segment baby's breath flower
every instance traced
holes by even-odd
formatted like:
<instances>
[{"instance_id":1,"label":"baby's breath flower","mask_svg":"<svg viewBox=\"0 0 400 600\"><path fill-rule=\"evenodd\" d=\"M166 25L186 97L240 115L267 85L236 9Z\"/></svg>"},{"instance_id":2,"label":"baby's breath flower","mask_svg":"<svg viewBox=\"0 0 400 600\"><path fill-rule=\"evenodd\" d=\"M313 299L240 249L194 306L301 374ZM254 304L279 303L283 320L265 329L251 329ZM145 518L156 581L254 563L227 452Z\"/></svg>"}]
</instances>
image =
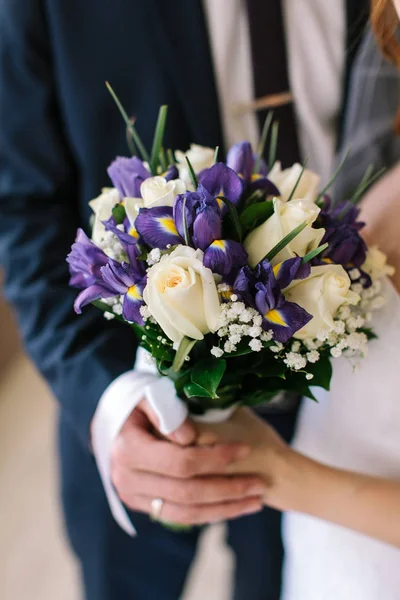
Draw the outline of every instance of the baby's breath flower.
<instances>
[{"instance_id":1,"label":"baby's breath flower","mask_svg":"<svg viewBox=\"0 0 400 600\"><path fill-rule=\"evenodd\" d=\"M312 380L314 377L315 376L311 373L306 373L306 376L305 376L307 380Z\"/></svg>"},{"instance_id":2,"label":"baby's breath flower","mask_svg":"<svg viewBox=\"0 0 400 600\"><path fill-rule=\"evenodd\" d=\"M304 369L307 363L306 359L300 354L298 353L292 352L288 352L285 357L284 362L288 367L295 370L299 370Z\"/></svg>"},{"instance_id":3,"label":"baby's breath flower","mask_svg":"<svg viewBox=\"0 0 400 600\"><path fill-rule=\"evenodd\" d=\"M107 320L111 320L115 318L115 315L113 313L109 312L104 312L104 318Z\"/></svg>"},{"instance_id":4,"label":"baby's breath flower","mask_svg":"<svg viewBox=\"0 0 400 600\"><path fill-rule=\"evenodd\" d=\"M297 340L296 341L292 343L292 347L291 348L292 352L299 352L299 351L301 347L301 343Z\"/></svg>"},{"instance_id":5,"label":"baby's breath flower","mask_svg":"<svg viewBox=\"0 0 400 600\"><path fill-rule=\"evenodd\" d=\"M262 350L263 346L261 341L257 339L253 339L249 342L249 346L254 352L258 352Z\"/></svg>"},{"instance_id":6,"label":"baby's breath flower","mask_svg":"<svg viewBox=\"0 0 400 600\"><path fill-rule=\"evenodd\" d=\"M313 363L311 364L318 362L320 358L320 353L314 349L306 354L306 358L308 362Z\"/></svg>"},{"instance_id":7,"label":"baby's breath flower","mask_svg":"<svg viewBox=\"0 0 400 600\"><path fill-rule=\"evenodd\" d=\"M214 347L210 350L211 354L217 358L219 358L223 356L224 352L222 349L216 346L212 346Z\"/></svg>"},{"instance_id":8,"label":"baby's breath flower","mask_svg":"<svg viewBox=\"0 0 400 600\"><path fill-rule=\"evenodd\" d=\"M332 347L330 351L331 355L335 358L339 358L342 354L342 350L341 349L337 347Z\"/></svg>"}]
</instances>

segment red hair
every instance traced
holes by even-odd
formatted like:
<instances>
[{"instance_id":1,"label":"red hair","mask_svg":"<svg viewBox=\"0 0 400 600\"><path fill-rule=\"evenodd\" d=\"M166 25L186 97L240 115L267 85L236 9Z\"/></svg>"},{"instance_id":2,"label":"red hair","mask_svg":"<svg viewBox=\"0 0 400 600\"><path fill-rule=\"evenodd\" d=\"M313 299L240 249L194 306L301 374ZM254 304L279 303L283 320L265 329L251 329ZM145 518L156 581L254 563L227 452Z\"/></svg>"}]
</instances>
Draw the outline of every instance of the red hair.
<instances>
[{"instance_id":1,"label":"red hair","mask_svg":"<svg viewBox=\"0 0 400 600\"><path fill-rule=\"evenodd\" d=\"M376 36L379 45L385 57L395 64L400 71L400 46L397 40L396 34L399 20L394 6L392 0L371 0L371 24ZM400 134L400 109L396 118L395 128L398 134Z\"/></svg>"}]
</instances>

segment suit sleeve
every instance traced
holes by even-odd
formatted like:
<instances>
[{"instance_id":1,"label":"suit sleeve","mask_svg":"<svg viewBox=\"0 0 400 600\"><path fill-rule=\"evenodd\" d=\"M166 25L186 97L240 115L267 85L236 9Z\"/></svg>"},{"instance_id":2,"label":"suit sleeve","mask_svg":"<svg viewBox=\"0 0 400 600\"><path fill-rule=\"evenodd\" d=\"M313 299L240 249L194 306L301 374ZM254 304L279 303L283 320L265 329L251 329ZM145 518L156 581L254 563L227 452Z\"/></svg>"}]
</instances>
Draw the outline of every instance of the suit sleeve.
<instances>
[{"instance_id":1,"label":"suit sleeve","mask_svg":"<svg viewBox=\"0 0 400 600\"><path fill-rule=\"evenodd\" d=\"M101 394L117 376L133 367L136 345L131 331L118 323L108 322L94 308L89 308L79 317L74 314L72 305L77 292L68 287L69 273L65 259L80 223L77 198L80 184L79 171L67 141L58 109L45 21L39 0L8 0L0 3L0 262L5 272L5 294L15 309L26 348L62 405L65 414L76 430L85 445L88 441L90 423Z\"/></svg>"}]
</instances>

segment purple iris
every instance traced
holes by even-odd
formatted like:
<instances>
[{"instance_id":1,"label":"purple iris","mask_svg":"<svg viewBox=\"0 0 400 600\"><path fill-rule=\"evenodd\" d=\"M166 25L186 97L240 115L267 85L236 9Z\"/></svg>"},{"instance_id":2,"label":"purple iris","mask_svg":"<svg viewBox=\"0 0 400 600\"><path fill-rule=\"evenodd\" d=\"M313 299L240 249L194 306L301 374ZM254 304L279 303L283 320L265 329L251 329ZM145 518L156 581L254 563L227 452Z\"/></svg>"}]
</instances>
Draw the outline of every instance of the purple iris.
<instances>
[{"instance_id":1,"label":"purple iris","mask_svg":"<svg viewBox=\"0 0 400 600\"><path fill-rule=\"evenodd\" d=\"M283 288L294 279L302 279L308 276L310 272L310 265L302 265L302 258L294 258L283 262L274 267L266 260L259 263L254 271L247 266L243 267L239 272L233 285L233 291L241 299L250 306L259 311L263 318L262 327L266 330L273 330L274 340L285 343L312 319L311 315L297 304L292 302L288 302L282 292Z\"/></svg>"},{"instance_id":2,"label":"purple iris","mask_svg":"<svg viewBox=\"0 0 400 600\"><path fill-rule=\"evenodd\" d=\"M212 242L206 250L204 255L203 264L207 267L214 273L222 275L227 283L232 284L239 269L248 263L248 255L245 249L240 243L230 240L217 239Z\"/></svg>"},{"instance_id":3,"label":"purple iris","mask_svg":"<svg viewBox=\"0 0 400 600\"><path fill-rule=\"evenodd\" d=\"M222 232L222 217L221 210L217 201L207 190L201 183L196 192L187 192L184 194L178 195L174 203L173 214L176 227L182 239L185 237L185 218L187 229L195 247L204 250L215 240L221 238Z\"/></svg>"},{"instance_id":4,"label":"purple iris","mask_svg":"<svg viewBox=\"0 0 400 600\"><path fill-rule=\"evenodd\" d=\"M140 188L143 181L151 176L151 174L140 159L136 157L117 157L109 167L107 171L110 178L113 184L118 190L122 198L129 197L141 197Z\"/></svg>"},{"instance_id":5,"label":"purple iris","mask_svg":"<svg viewBox=\"0 0 400 600\"><path fill-rule=\"evenodd\" d=\"M143 304L142 294L146 283L146 275L144 263L138 259L139 251L137 247L131 252L130 263L120 263L107 257L86 235L82 230L78 230L77 237L67 258L70 268L71 276L70 285L81 288L81 292L76 299L74 305L75 311L80 315L83 307L99 299L105 299L119 295L124 295L123 308L123 316L126 320L135 322L139 324L144 324L140 312L140 308Z\"/></svg>"},{"instance_id":6,"label":"purple iris","mask_svg":"<svg viewBox=\"0 0 400 600\"><path fill-rule=\"evenodd\" d=\"M367 247L359 231L366 225L362 222L358 221L359 213L359 209L347 202L332 209L330 198L325 198L325 202L318 219L318 227L324 227L326 232L321 244L325 243L329 244L328 248L323 252L319 258L323 260L328 259L336 264L341 264L344 268L360 267L364 264L366 259Z\"/></svg>"},{"instance_id":7,"label":"purple iris","mask_svg":"<svg viewBox=\"0 0 400 600\"><path fill-rule=\"evenodd\" d=\"M114 291L114 295L123 295L123 318L128 321L143 325L143 319L140 312L140 308L144 305L143 296L143 292L146 285L146 276L143 271L141 272L135 269L131 264L125 263L120 263L110 260L109 264L101 269L103 279L109 289Z\"/></svg>"},{"instance_id":8,"label":"purple iris","mask_svg":"<svg viewBox=\"0 0 400 600\"><path fill-rule=\"evenodd\" d=\"M223 163L220 162L207 169L203 170L199 176L199 182L208 193L214 198L221 196L225 197L230 202L235 205L239 202L243 192L243 183L233 169Z\"/></svg>"},{"instance_id":9,"label":"purple iris","mask_svg":"<svg viewBox=\"0 0 400 600\"><path fill-rule=\"evenodd\" d=\"M250 142L243 141L232 146L228 152L227 159L227 165L241 176L248 191L253 191L257 189L265 190L268 195L280 196L279 190L276 187L267 177L268 170L264 161L260 160L260 166L258 173L254 173L257 160L257 155L254 154Z\"/></svg>"},{"instance_id":10,"label":"purple iris","mask_svg":"<svg viewBox=\"0 0 400 600\"><path fill-rule=\"evenodd\" d=\"M71 286L83 289L102 281L101 274L101 267L108 263L108 258L103 251L94 244L87 236L82 229L78 229L76 239L72 246L71 251L66 259L69 264L71 277L70 282Z\"/></svg>"}]
</instances>

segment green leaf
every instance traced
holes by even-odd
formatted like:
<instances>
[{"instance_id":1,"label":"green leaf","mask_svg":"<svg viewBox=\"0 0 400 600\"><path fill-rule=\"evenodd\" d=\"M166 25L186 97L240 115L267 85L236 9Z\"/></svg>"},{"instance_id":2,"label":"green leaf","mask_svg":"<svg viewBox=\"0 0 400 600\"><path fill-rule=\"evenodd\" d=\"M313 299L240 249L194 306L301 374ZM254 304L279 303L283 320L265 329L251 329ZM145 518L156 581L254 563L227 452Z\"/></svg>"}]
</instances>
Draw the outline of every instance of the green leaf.
<instances>
[{"instance_id":1,"label":"green leaf","mask_svg":"<svg viewBox=\"0 0 400 600\"><path fill-rule=\"evenodd\" d=\"M176 164L176 160L173 152L171 149L167 149L167 157L169 165L170 166L174 165Z\"/></svg>"},{"instance_id":2,"label":"green leaf","mask_svg":"<svg viewBox=\"0 0 400 600\"><path fill-rule=\"evenodd\" d=\"M191 181L195 189L197 189L198 185L198 181L194 170L192 165L188 157L186 155L185 158L189 169L189 173L191 180Z\"/></svg>"},{"instance_id":3,"label":"green leaf","mask_svg":"<svg viewBox=\"0 0 400 600\"><path fill-rule=\"evenodd\" d=\"M160 162L163 172L167 171L168 167L168 161L166 153L164 148L162 147L161 146L160 153Z\"/></svg>"},{"instance_id":4,"label":"green leaf","mask_svg":"<svg viewBox=\"0 0 400 600\"><path fill-rule=\"evenodd\" d=\"M378 339L378 337L373 331L371 328L361 328L358 330L360 333L364 333L369 341L373 340Z\"/></svg>"},{"instance_id":5,"label":"green leaf","mask_svg":"<svg viewBox=\"0 0 400 600\"><path fill-rule=\"evenodd\" d=\"M187 384L184 387L184 391L188 399L189 398L198 397L209 398L213 398L212 394L207 390L201 386L195 383L192 382Z\"/></svg>"},{"instance_id":6,"label":"green leaf","mask_svg":"<svg viewBox=\"0 0 400 600\"><path fill-rule=\"evenodd\" d=\"M277 148L279 133L279 122L275 121L272 126L271 138L270 142L269 155L269 169L270 171L273 167L276 161Z\"/></svg>"},{"instance_id":7,"label":"green leaf","mask_svg":"<svg viewBox=\"0 0 400 600\"><path fill-rule=\"evenodd\" d=\"M319 361L313 364L308 363L306 368L307 372L312 373L314 377L311 381L311 385L319 387L329 391L332 375L332 363L329 354L326 353L321 356Z\"/></svg>"},{"instance_id":8,"label":"green leaf","mask_svg":"<svg viewBox=\"0 0 400 600\"><path fill-rule=\"evenodd\" d=\"M191 382L202 388L208 392L211 398L218 398L217 391L219 385L225 372L227 364L225 360L211 358L199 361L191 371Z\"/></svg>"},{"instance_id":9,"label":"green leaf","mask_svg":"<svg viewBox=\"0 0 400 600\"><path fill-rule=\"evenodd\" d=\"M291 201L298 186L300 182L306 168L308 164L309 160L310 159L306 159L294 187L293 188L287 201Z\"/></svg>"},{"instance_id":10,"label":"green leaf","mask_svg":"<svg viewBox=\"0 0 400 600\"><path fill-rule=\"evenodd\" d=\"M151 166L153 174L157 174L157 168L159 163L161 147L162 147L166 124L168 111L168 106L163 104L160 108L155 131L153 141L151 156Z\"/></svg>"},{"instance_id":11,"label":"green leaf","mask_svg":"<svg viewBox=\"0 0 400 600\"><path fill-rule=\"evenodd\" d=\"M117 225L123 223L126 217L126 213L125 208L122 204L116 204L112 210L112 214L115 220Z\"/></svg>"},{"instance_id":12,"label":"green leaf","mask_svg":"<svg viewBox=\"0 0 400 600\"><path fill-rule=\"evenodd\" d=\"M343 168L348 157L350 152L351 148L349 148L344 155L338 166L331 179L330 179L328 183L319 194L316 201L317 205L321 199L322 199L324 195L334 183L337 177Z\"/></svg>"},{"instance_id":13,"label":"green leaf","mask_svg":"<svg viewBox=\"0 0 400 600\"><path fill-rule=\"evenodd\" d=\"M264 190L256 189L249 195L245 201L245 205L246 209L247 207L263 200L265 199L266 193Z\"/></svg>"},{"instance_id":14,"label":"green leaf","mask_svg":"<svg viewBox=\"0 0 400 600\"><path fill-rule=\"evenodd\" d=\"M271 250L265 257L268 261L272 261L272 259L276 256L296 237L304 230L307 225L307 222L304 222L298 226L294 229L288 234L277 244Z\"/></svg>"},{"instance_id":15,"label":"green leaf","mask_svg":"<svg viewBox=\"0 0 400 600\"><path fill-rule=\"evenodd\" d=\"M111 86L107 80L105 85L113 98L125 122L127 128L143 160L150 164L150 159L149 155L136 130L132 121L128 116L121 103L119 99ZM155 175L157 174L153 173Z\"/></svg>"},{"instance_id":16,"label":"green leaf","mask_svg":"<svg viewBox=\"0 0 400 600\"><path fill-rule=\"evenodd\" d=\"M247 207L243 212L240 217L240 222L244 235L249 231L260 225L266 221L273 213L273 205L272 201L265 201Z\"/></svg>"},{"instance_id":17,"label":"green leaf","mask_svg":"<svg viewBox=\"0 0 400 600\"><path fill-rule=\"evenodd\" d=\"M260 170L261 164L265 149L267 139L272 120L273 116L273 111L269 111L264 122L259 145L257 151L257 159L254 168L254 174L258 174Z\"/></svg>"},{"instance_id":18,"label":"green leaf","mask_svg":"<svg viewBox=\"0 0 400 600\"><path fill-rule=\"evenodd\" d=\"M302 261L303 265L309 262L324 251L329 245L330 244L326 243L321 246L311 251L303 257Z\"/></svg>"},{"instance_id":19,"label":"green leaf","mask_svg":"<svg viewBox=\"0 0 400 600\"><path fill-rule=\"evenodd\" d=\"M377 172L373 175L365 179L365 175L363 180L358 187L357 187L350 200L351 205L356 205L361 200L363 196L371 185L376 181L386 172L386 168L382 168ZM338 217L344 216L348 211L352 207L348 204Z\"/></svg>"},{"instance_id":20,"label":"green leaf","mask_svg":"<svg viewBox=\"0 0 400 600\"><path fill-rule=\"evenodd\" d=\"M180 343L173 362L172 369L176 372L180 371L184 363L186 358L190 353L192 349L197 342L197 341L184 336Z\"/></svg>"},{"instance_id":21,"label":"green leaf","mask_svg":"<svg viewBox=\"0 0 400 600\"><path fill-rule=\"evenodd\" d=\"M217 163L218 159L219 150L219 146L216 146L214 153L214 157L213 164L215 165Z\"/></svg>"},{"instance_id":22,"label":"green leaf","mask_svg":"<svg viewBox=\"0 0 400 600\"><path fill-rule=\"evenodd\" d=\"M226 205L228 209L228 213L230 216L235 233L236 237L236 241L242 242L242 229L237 210L235 206L226 198L222 196L218 196L218 199L222 200L222 202Z\"/></svg>"}]
</instances>

